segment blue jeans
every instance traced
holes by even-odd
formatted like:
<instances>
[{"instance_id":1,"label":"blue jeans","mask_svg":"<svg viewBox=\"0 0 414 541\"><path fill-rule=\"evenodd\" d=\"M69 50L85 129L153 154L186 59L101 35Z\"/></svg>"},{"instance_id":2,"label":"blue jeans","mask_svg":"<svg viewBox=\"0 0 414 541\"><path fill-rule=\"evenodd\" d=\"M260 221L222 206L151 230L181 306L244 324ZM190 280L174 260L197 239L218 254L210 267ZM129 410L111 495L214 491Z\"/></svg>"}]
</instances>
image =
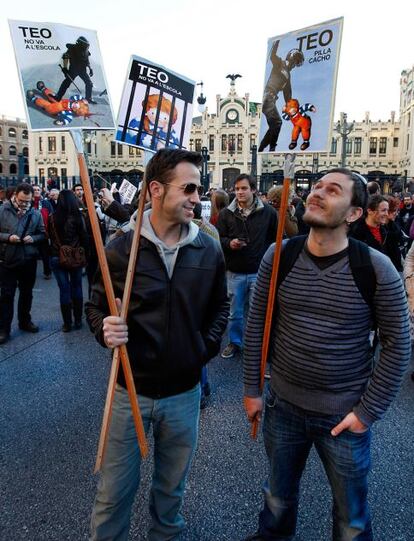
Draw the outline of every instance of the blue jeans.
<instances>
[{"instance_id":1,"label":"blue jeans","mask_svg":"<svg viewBox=\"0 0 414 541\"><path fill-rule=\"evenodd\" d=\"M265 503L259 518L259 533L267 541L291 541L294 537L296 528L300 481L308 455L313 444L322 462L330 484L333 496L333 525L332 540L337 541L373 541L370 516L367 500L367 478L370 467L370 430L360 434L344 431L336 437L331 436L330 431L344 417L340 415L321 415L307 412L279 398L269 389L267 396L263 429L265 446L270 465L270 476L264 487Z\"/></svg>"},{"instance_id":2,"label":"blue jeans","mask_svg":"<svg viewBox=\"0 0 414 541\"><path fill-rule=\"evenodd\" d=\"M228 292L230 300L229 333L229 342L241 347L243 342L244 318L247 303L250 302L257 275L256 273L252 274L244 274L227 271Z\"/></svg>"},{"instance_id":3,"label":"blue jeans","mask_svg":"<svg viewBox=\"0 0 414 541\"><path fill-rule=\"evenodd\" d=\"M150 498L151 525L148 535L148 541L164 541L175 539L184 528L185 522L180 512L186 479L197 444L200 401L200 384L182 394L160 399L153 399L139 395L138 399L145 430L147 434L151 424L154 438L154 468ZM129 531L131 510L140 481L140 471L141 459L128 394L125 389L117 385L113 406L112 417L106 451L91 519L91 540L127 541Z\"/></svg>"},{"instance_id":4,"label":"blue jeans","mask_svg":"<svg viewBox=\"0 0 414 541\"><path fill-rule=\"evenodd\" d=\"M83 300L82 283L82 268L78 268L71 270L63 269L59 264L59 257L51 257L50 261L50 265L58 285L60 293L60 303L66 305L71 303L73 299Z\"/></svg>"}]
</instances>

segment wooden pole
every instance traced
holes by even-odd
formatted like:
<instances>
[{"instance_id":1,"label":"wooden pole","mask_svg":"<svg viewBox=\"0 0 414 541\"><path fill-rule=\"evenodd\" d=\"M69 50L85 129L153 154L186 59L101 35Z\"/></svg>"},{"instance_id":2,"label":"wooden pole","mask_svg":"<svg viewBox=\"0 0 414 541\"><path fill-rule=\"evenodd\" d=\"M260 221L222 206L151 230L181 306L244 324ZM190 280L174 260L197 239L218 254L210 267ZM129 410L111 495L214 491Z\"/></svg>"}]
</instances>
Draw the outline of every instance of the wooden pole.
<instances>
[{"instance_id":1,"label":"wooden pole","mask_svg":"<svg viewBox=\"0 0 414 541\"><path fill-rule=\"evenodd\" d=\"M109 270L94 204L86 162L83 149L82 131L80 130L71 130L71 132L77 153L81 180L92 230L108 303L110 314L115 316L119 316ZM114 354L114 359L120 355L133 415L134 422L141 454L145 458L148 454L148 447L138 403L127 350L125 345L115 349ZM111 378L115 376L115 381L118 369L115 365L119 365L119 362L113 362L111 373ZM98 451L97 464L102 462L103 455L99 458L99 449ZM104 414L108 413L105 406ZM108 426L104 436L106 438ZM110 417L110 410L109 412L108 421Z\"/></svg>"},{"instance_id":2,"label":"wooden pole","mask_svg":"<svg viewBox=\"0 0 414 541\"><path fill-rule=\"evenodd\" d=\"M283 183L281 202L278 218L278 226L276 235L275 248L273 259L272 270L269 288L265 323L262 346L260 376L260 394L262 395L263 391L266 367L267 362L272 324L272 318L275 307L275 298L280 259L284 231L287 211L290 188L290 180L294 173L294 163L295 155L288 154L285 159L285 177ZM252 421L251 436L253 439L257 439L257 434L259 421L257 417Z\"/></svg>"},{"instance_id":3,"label":"wooden pole","mask_svg":"<svg viewBox=\"0 0 414 541\"><path fill-rule=\"evenodd\" d=\"M147 190L147 184L144 178L144 180L141 191L137 213L135 226L126 277L124 291L120 316L126 321L129 303L138 255L139 242L146 196ZM105 452L112 412L112 407L119 367L119 348L116 348L114 352L109 381L99 442L97 455L94 472L96 473L100 470ZM147 162L153 154L145 154L144 162ZM145 455L141 452L142 456L147 456L147 450Z\"/></svg>"}]
</instances>

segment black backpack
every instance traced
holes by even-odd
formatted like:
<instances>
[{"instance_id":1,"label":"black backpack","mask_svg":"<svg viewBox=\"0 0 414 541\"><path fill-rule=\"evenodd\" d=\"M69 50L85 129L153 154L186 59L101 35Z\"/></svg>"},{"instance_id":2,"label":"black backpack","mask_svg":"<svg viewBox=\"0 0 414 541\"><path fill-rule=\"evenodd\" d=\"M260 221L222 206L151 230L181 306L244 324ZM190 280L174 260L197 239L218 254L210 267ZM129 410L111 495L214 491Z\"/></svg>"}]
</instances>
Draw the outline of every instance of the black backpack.
<instances>
[{"instance_id":1,"label":"black backpack","mask_svg":"<svg viewBox=\"0 0 414 541\"><path fill-rule=\"evenodd\" d=\"M369 247L364 243L350 237L349 240L349 261L354 280L364 300L370 308L373 320L375 325L374 297L376 289L376 276L369 252ZM303 235L290 238L282 249L278 274L276 294L280 286L290 272L305 244L308 235Z\"/></svg>"}]
</instances>

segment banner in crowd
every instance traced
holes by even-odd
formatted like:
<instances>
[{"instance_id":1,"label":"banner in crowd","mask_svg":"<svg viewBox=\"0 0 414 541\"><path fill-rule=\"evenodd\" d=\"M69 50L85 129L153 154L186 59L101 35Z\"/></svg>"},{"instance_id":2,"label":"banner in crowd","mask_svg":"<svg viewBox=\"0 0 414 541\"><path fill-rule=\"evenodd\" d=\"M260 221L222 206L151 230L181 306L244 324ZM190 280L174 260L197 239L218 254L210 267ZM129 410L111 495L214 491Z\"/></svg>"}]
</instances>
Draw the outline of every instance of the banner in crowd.
<instances>
[{"instance_id":1,"label":"banner in crowd","mask_svg":"<svg viewBox=\"0 0 414 541\"><path fill-rule=\"evenodd\" d=\"M132 201L137 191L137 187L136 187L126 179L123 179L122 183L119 189L119 192L122 204L131 204Z\"/></svg>"},{"instance_id":2,"label":"banner in crowd","mask_svg":"<svg viewBox=\"0 0 414 541\"><path fill-rule=\"evenodd\" d=\"M163 67L136 56L132 56L130 61L121 101L117 124L116 140L146 150L156 151L163 147L178 148L187 148L189 139L192 119L192 106L195 86L194 82Z\"/></svg>"},{"instance_id":3,"label":"banner in crowd","mask_svg":"<svg viewBox=\"0 0 414 541\"><path fill-rule=\"evenodd\" d=\"M10 20L9 22L26 110L28 126L31 130L67 130L73 128L94 129L114 129L113 115L108 93L106 79L96 31L54 23L46 23Z\"/></svg>"},{"instance_id":4,"label":"banner in crowd","mask_svg":"<svg viewBox=\"0 0 414 541\"><path fill-rule=\"evenodd\" d=\"M268 42L258 151L267 153L274 152L328 152L330 131L333 119L335 95L340 47L342 34L343 18L339 18L310 27L271 38Z\"/></svg>"}]
</instances>

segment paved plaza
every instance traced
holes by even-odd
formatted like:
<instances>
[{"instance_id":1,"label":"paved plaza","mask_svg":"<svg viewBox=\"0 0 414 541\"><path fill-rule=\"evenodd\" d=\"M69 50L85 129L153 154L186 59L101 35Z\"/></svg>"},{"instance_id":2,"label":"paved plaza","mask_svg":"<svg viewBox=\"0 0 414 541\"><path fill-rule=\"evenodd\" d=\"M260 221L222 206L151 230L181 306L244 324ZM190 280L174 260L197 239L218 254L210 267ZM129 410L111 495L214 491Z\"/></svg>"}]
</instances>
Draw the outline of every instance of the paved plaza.
<instances>
[{"instance_id":1,"label":"paved plaza","mask_svg":"<svg viewBox=\"0 0 414 541\"><path fill-rule=\"evenodd\" d=\"M78 541L87 539L89 515L95 492L96 480L93 470L111 358L109 353L97 344L87 328L65 334L60 331L61 323L57 285L54 280L45 281L39 272L34 294L33 321L42 328L36 336L23 333L13 324L11 341L0 347L0 539L6 541ZM225 360L217 358L210 363L210 377L213 390L209 406L201 414L199 447L188 482L183 512L188 526L182 541L239 541L255 530L258 512L261 505L261 486L266 474L266 461L261 436L256 443L249 438L249 427L242 409L242 374L240 358ZM373 432L372 469L370 480L370 498L375 541L412 541L414 537L414 384L407 374L400 394L383 421L375 425ZM331 527L330 512L331 500L325 475L313 452L302 483L297 541L329 541ZM152 467L150 458L142 467L142 484L135 503L130 540L145 540L148 521L148 490Z\"/></svg>"}]
</instances>

